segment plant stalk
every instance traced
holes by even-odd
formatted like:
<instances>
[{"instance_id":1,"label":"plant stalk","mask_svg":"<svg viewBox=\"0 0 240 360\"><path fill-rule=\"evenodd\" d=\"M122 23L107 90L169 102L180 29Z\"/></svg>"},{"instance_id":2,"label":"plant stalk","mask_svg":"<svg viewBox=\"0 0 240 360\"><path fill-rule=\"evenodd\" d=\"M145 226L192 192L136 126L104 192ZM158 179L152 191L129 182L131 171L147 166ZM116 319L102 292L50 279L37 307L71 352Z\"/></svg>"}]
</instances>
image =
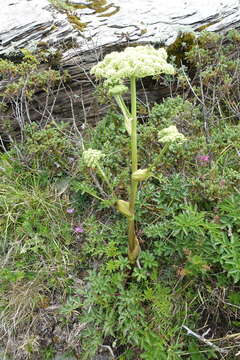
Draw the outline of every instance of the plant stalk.
<instances>
[{"instance_id":1,"label":"plant stalk","mask_svg":"<svg viewBox=\"0 0 240 360\"><path fill-rule=\"evenodd\" d=\"M105 173L99 163L97 162L96 166L98 171L102 178L106 183L111 191L112 192L113 192L113 188Z\"/></svg>"},{"instance_id":2,"label":"plant stalk","mask_svg":"<svg viewBox=\"0 0 240 360\"><path fill-rule=\"evenodd\" d=\"M135 205L138 183L136 180L131 179L130 199L129 204L129 209L133 216L132 218L128 220L128 255L130 263L135 264L139 254L140 248L138 240L135 233L135 222L134 218L135 214ZM134 173L137 169L138 165L137 146L137 126L136 103L136 78L132 76L130 80L131 92L131 117L132 115L131 130L131 172Z\"/></svg>"}]
</instances>

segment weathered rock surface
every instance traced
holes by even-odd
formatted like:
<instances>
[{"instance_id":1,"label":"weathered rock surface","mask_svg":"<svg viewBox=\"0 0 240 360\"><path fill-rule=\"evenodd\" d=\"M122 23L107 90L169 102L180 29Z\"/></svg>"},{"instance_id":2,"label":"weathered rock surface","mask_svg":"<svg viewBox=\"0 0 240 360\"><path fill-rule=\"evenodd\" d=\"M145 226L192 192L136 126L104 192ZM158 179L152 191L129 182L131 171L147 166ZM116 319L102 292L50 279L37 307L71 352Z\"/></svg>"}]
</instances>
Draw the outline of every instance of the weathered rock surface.
<instances>
[{"instance_id":1,"label":"weathered rock surface","mask_svg":"<svg viewBox=\"0 0 240 360\"><path fill-rule=\"evenodd\" d=\"M31 120L53 119L62 120L74 119L77 124L87 121L97 121L106 110L106 105L98 105L93 94L95 87L89 75L89 68L107 52L123 48L130 43L137 43L162 42L169 44L174 41L179 31L187 31L197 29L201 26L207 25L208 30L219 31L240 27L240 1L236 0L167 0L115 0L111 3L106 0L105 4L96 10L92 6L93 1L88 0L75 0L71 2L80 5L82 9L76 9L73 14L86 26L84 30L80 31L74 28L74 24L69 23L66 13L58 11L46 0L4 0L1 5L0 20L0 54L8 54L22 47L35 48L37 42L41 41L53 48L62 44L63 52L60 68L69 72L72 78L68 84L60 87L49 96L42 92L38 93L30 109ZM139 95L144 100L158 101L162 96L167 95L167 89L162 87L159 92L159 85L147 81L145 90L141 88ZM0 122L4 122L4 117L0 117ZM24 118L24 107L22 115Z\"/></svg>"},{"instance_id":2,"label":"weathered rock surface","mask_svg":"<svg viewBox=\"0 0 240 360\"><path fill-rule=\"evenodd\" d=\"M135 41L163 41L169 43L174 40L179 30L195 29L202 25L211 24L208 30L218 30L239 27L240 15L240 0L200 0L131 0L116 0L112 3L106 0L106 5L98 7L98 11L93 9L91 5L93 1L74 0L72 3L84 5L82 9L76 9L75 13L79 18L82 24L87 24L86 30L80 32L72 28L65 14L58 11L46 0L5 0L1 2L0 20L0 53L8 52L15 47L32 46L34 41L47 41L52 45L70 38L76 38L79 46L82 50L91 49L97 46L116 43L126 40Z\"/></svg>"}]
</instances>

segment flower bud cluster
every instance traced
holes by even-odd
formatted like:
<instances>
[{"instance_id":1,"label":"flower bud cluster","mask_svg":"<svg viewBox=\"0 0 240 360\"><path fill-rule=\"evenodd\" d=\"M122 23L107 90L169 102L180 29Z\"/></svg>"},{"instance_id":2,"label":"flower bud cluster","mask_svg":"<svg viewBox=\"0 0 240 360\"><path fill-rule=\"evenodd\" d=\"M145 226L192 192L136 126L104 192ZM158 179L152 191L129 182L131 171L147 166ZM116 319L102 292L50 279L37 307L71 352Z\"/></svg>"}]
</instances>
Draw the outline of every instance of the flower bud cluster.
<instances>
[{"instance_id":1,"label":"flower bud cluster","mask_svg":"<svg viewBox=\"0 0 240 360\"><path fill-rule=\"evenodd\" d=\"M121 84L120 84L109 88L108 92L110 96L113 96L122 95L122 94L127 92L128 90L128 89L125 85Z\"/></svg>"},{"instance_id":2,"label":"flower bud cluster","mask_svg":"<svg viewBox=\"0 0 240 360\"><path fill-rule=\"evenodd\" d=\"M158 140L162 143L166 143L178 141L178 142L182 142L186 141L186 139L184 135L177 130L176 126L172 125L174 126L170 126L167 128L165 128L158 132Z\"/></svg>"},{"instance_id":3,"label":"flower bud cluster","mask_svg":"<svg viewBox=\"0 0 240 360\"><path fill-rule=\"evenodd\" d=\"M121 95L127 92L128 91L128 87L124 85L122 80L118 80L110 78L108 78L108 79L104 81L104 88L106 88L108 89L108 93L110 96L114 96Z\"/></svg>"},{"instance_id":4,"label":"flower bud cluster","mask_svg":"<svg viewBox=\"0 0 240 360\"><path fill-rule=\"evenodd\" d=\"M101 158L105 156L102 152L102 151L94 149L89 148L88 150L83 151L83 159L86 165L91 168L95 168L98 164L98 162Z\"/></svg>"}]
</instances>

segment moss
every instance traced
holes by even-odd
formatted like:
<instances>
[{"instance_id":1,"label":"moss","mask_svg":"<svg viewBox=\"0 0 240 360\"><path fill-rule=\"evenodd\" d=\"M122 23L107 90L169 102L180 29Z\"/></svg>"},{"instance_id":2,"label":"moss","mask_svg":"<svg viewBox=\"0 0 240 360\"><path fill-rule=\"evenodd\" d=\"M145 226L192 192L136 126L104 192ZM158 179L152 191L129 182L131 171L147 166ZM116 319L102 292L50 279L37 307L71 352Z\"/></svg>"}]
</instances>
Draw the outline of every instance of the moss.
<instances>
[{"instance_id":1,"label":"moss","mask_svg":"<svg viewBox=\"0 0 240 360\"><path fill-rule=\"evenodd\" d=\"M89 9L93 10L95 14L99 14L98 17L108 17L113 15L119 11L120 7L112 4L113 3L107 4L107 0L93 0L86 2L82 2L78 4L65 0L49 0L53 5L58 10L66 14L69 21L73 26L75 28L80 31L84 31L88 23L81 22L81 21L77 13L77 10L85 9ZM107 13L106 13L109 9L113 10Z\"/></svg>"},{"instance_id":2,"label":"moss","mask_svg":"<svg viewBox=\"0 0 240 360\"><path fill-rule=\"evenodd\" d=\"M68 14L67 17L69 21L76 29L81 31L85 30L85 29L87 25L87 23L81 22L79 18L75 15Z\"/></svg>"},{"instance_id":3,"label":"moss","mask_svg":"<svg viewBox=\"0 0 240 360\"><path fill-rule=\"evenodd\" d=\"M190 51L194 44L196 39L196 35L194 33L190 32L180 32L176 40L169 46L167 50L169 57L172 56L175 58L175 62L177 66L179 66L186 63L185 54L186 52Z\"/></svg>"},{"instance_id":4,"label":"moss","mask_svg":"<svg viewBox=\"0 0 240 360\"><path fill-rule=\"evenodd\" d=\"M188 62L186 58L185 54L191 50L196 43L197 39L196 33L192 32L180 32L176 40L168 47L167 51L169 56L174 56L175 58L175 63L179 66L182 64L187 64ZM206 34L209 34L207 40L209 44L213 37L219 38L219 34L215 34L206 31L207 28L217 23L218 23L218 21L214 21L207 24L205 24L194 30L197 32L202 32L201 37L200 35L199 45L201 45L202 39L206 38Z\"/></svg>"},{"instance_id":5,"label":"moss","mask_svg":"<svg viewBox=\"0 0 240 360\"><path fill-rule=\"evenodd\" d=\"M220 20L216 20L218 21L214 21L207 24L202 25L196 29L194 30L197 32L201 32L205 30L209 27L213 25L218 23Z\"/></svg>"},{"instance_id":6,"label":"moss","mask_svg":"<svg viewBox=\"0 0 240 360\"><path fill-rule=\"evenodd\" d=\"M116 6L114 10L109 13L106 13L98 15L98 17L109 17L115 14L119 11L120 7ZM103 13L104 12L108 9L112 7L112 4L110 7L110 5L108 6L103 9L102 10L101 12ZM95 11L99 13L101 11Z\"/></svg>"},{"instance_id":7,"label":"moss","mask_svg":"<svg viewBox=\"0 0 240 360\"><path fill-rule=\"evenodd\" d=\"M48 43L44 41L39 41L41 42L38 42L37 46L38 48L42 48L47 49L49 47Z\"/></svg>"}]
</instances>

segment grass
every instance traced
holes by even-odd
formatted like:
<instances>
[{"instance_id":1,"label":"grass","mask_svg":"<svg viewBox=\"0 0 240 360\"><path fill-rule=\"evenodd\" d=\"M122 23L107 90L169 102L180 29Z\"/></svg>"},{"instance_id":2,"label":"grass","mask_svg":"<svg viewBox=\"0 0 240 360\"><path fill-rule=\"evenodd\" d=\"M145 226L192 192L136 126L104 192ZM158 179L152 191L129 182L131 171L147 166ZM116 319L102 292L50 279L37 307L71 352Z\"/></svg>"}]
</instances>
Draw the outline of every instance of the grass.
<instances>
[{"instance_id":1,"label":"grass","mask_svg":"<svg viewBox=\"0 0 240 360\"><path fill-rule=\"evenodd\" d=\"M232 32L225 37L226 45L221 48L222 38L204 32L186 55L186 66L197 69L193 77L186 68L180 68L175 85L178 93L151 107L149 116L139 120L139 159L142 168L151 164L153 175L150 180L141 183L136 203L136 231L142 249L138 266L131 270L126 255L127 239L126 220L117 212L104 184L98 174L88 169L82 159L82 149L76 146L76 136L68 126L54 123L28 125L22 129L23 139L0 155L0 230L1 281L0 286L0 331L2 344L6 354L15 360L31 359L38 360L53 359L56 353L66 352L79 359L94 359L95 354L106 354L120 360L233 359L239 351L239 286L240 274L239 251L239 118L236 110L238 105L238 61L236 57L239 42L237 33ZM85 148L99 149L106 155L102 163L105 172L110 179L116 196L126 200L129 185L128 162L129 146L122 117L111 110L94 128L88 125L83 135ZM158 130L175 124L188 140L181 145L172 144L162 157L161 153L162 146L157 139ZM213 64L217 64L208 83L204 80ZM183 325L201 337L190 336ZM219 349L204 341L203 337L207 330L206 338ZM201 62L193 63L199 53Z\"/></svg>"}]
</instances>

